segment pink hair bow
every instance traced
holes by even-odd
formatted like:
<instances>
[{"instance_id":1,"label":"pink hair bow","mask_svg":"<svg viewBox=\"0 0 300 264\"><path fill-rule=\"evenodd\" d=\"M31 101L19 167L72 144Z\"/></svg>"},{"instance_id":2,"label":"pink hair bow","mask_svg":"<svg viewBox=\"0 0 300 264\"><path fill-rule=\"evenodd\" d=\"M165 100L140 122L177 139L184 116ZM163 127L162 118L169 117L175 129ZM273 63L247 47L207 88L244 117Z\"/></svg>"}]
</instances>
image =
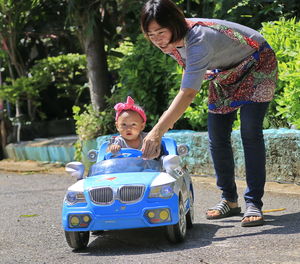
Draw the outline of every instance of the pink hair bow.
<instances>
[{"instance_id":1,"label":"pink hair bow","mask_svg":"<svg viewBox=\"0 0 300 264\"><path fill-rule=\"evenodd\" d=\"M143 109L140 107L134 104L135 103L133 99L129 96L127 98L127 102L125 103L119 103L114 106L115 112L116 110L116 115L115 120L117 120L122 111L129 110L131 110L137 112L142 118L145 123L146 121L146 115Z\"/></svg>"}]
</instances>

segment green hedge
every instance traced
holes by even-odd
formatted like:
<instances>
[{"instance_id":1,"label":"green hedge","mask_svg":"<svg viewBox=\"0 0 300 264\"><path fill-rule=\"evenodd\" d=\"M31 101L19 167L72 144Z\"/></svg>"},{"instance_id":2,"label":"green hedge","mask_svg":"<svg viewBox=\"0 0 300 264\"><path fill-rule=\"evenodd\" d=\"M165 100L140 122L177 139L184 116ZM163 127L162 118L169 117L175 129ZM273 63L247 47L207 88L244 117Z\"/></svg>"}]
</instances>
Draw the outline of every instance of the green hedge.
<instances>
[{"instance_id":1,"label":"green hedge","mask_svg":"<svg viewBox=\"0 0 300 264\"><path fill-rule=\"evenodd\" d=\"M67 54L54 57L48 57L48 58L36 61L35 65L30 70L28 76L24 76L15 80L7 79L5 83L0 90L0 98L10 101L13 105L17 101L21 102L21 106L25 109L26 102L30 99L31 101L31 105L36 113L36 119L47 119L47 113L41 111L42 93L48 93L50 92L55 93L58 99L63 99L66 101L70 101L74 104L79 104L83 93L87 89L86 66L86 59L85 55L75 54Z\"/></svg>"},{"instance_id":2,"label":"green hedge","mask_svg":"<svg viewBox=\"0 0 300 264\"><path fill-rule=\"evenodd\" d=\"M261 32L274 50L278 59L279 65L279 79L275 95L275 99L272 103L269 118L270 122L273 126L280 125L290 127L294 126L300 130L300 49L300 22L296 22L296 19L285 20L284 18L279 21L264 23Z\"/></svg>"}]
</instances>

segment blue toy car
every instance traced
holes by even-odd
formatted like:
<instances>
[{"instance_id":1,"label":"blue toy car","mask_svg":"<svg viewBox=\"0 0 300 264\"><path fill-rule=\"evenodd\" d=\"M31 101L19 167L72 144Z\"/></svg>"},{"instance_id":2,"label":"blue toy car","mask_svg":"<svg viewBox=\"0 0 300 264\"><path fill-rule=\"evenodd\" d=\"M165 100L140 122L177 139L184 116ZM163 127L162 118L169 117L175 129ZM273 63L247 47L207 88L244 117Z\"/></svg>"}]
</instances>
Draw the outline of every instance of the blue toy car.
<instances>
[{"instance_id":1,"label":"blue toy car","mask_svg":"<svg viewBox=\"0 0 300 264\"><path fill-rule=\"evenodd\" d=\"M172 138L162 137L162 156L157 160L145 160L141 158L142 153L135 149L123 149L116 155L106 152L108 142L102 144L99 149L90 151L88 155L91 160L96 161L91 167L86 178L84 178L84 165L79 162L71 162L66 165L66 171L77 177L77 182L69 187L63 201L62 218L62 223L68 245L72 248L77 249L85 248L88 244L91 231L98 231L165 226L167 238L172 242L176 243L185 240L187 229L193 226L194 211L193 207L194 197L192 181L186 169L182 167L180 155L184 155L189 151L186 145L177 145Z\"/></svg>"}]
</instances>

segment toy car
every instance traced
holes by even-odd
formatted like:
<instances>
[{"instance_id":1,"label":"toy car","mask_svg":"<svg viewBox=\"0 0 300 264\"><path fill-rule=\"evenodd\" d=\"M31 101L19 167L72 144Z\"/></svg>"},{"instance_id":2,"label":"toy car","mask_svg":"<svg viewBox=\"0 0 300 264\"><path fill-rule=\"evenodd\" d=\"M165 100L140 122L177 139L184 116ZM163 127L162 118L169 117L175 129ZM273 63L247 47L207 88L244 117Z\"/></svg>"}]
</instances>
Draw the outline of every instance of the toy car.
<instances>
[{"instance_id":1,"label":"toy car","mask_svg":"<svg viewBox=\"0 0 300 264\"><path fill-rule=\"evenodd\" d=\"M157 160L143 160L141 151L134 149L121 149L117 156L106 152L108 142L103 143L97 151L93 150L88 153L91 160L97 162L90 167L87 177L84 179L84 165L79 162L71 162L66 165L66 171L77 177L77 182L69 187L63 201L62 218L62 224L65 231L66 241L71 248L80 249L87 247L91 231L98 231L165 226L167 238L172 242L176 243L185 240L187 229L193 226L194 211L193 207L194 197L192 181L186 169L181 166L181 159L179 155L187 154L187 146L178 144L171 138L163 137L162 142L162 156Z\"/></svg>"}]
</instances>

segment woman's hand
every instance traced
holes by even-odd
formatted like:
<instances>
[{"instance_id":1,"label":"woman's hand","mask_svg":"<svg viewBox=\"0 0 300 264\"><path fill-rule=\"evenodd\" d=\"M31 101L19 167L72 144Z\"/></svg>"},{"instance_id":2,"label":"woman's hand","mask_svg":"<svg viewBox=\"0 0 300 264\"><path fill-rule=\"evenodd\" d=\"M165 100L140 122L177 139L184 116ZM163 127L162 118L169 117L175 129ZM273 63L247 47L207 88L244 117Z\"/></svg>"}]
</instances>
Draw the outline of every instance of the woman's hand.
<instances>
[{"instance_id":1,"label":"woman's hand","mask_svg":"<svg viewBox=\"0 0 300 264\"><path fill-rule=\"evenodd\" d=\"M143 158L148 159L153 159L159 156L161 147L161 139L162 137L153 129L152 129L143 140L143 145L141 149L141 150L143 153Z\"/></svg>"},{"instance_id":2,"label":"woman's hand","mask_svg":"<svg viewBox=\"0 0 300 264\"><path fill-rule=\"evenodd\" d=\"M161 143L162 136L170 129L173 128L174 123L179 119L193 100L197 93L197 91L193 89L189 88L185 88L180 90L174 99L169 107L160 118L158 122L143 140L142 153L143 151L143 157L147 159L152 159L158 157L160 153Z\"/></svg>"}]
</instances>

